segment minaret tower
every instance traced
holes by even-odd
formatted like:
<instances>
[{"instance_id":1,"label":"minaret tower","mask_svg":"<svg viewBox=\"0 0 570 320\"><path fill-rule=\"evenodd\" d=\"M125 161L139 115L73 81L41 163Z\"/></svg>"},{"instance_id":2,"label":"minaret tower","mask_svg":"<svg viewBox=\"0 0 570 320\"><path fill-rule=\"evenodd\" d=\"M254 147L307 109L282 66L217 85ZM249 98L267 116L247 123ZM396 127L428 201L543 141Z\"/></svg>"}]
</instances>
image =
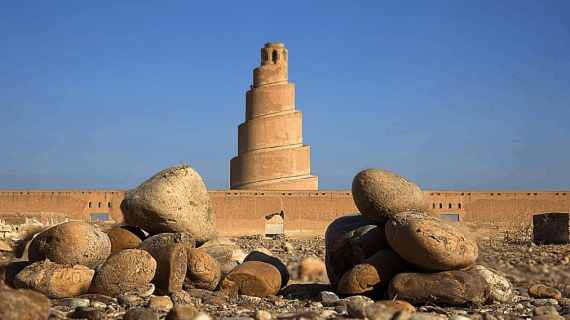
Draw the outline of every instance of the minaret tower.
<instances>
[{"instance_id":1,"label":"minaret tower","mask_svg":"<svg viewBox=\"0 0 570 320\"><path fill-rule=\"evenodd\" d=\"M295 109L295 87L293 83L288 83L288 51L282 43L267 43L261 50L261 66L253 69L253 84L250 90L246 92L246 121L238 126L238 156L230 160L230 189L279 190L318 190L318 177L310 174L310 146L302 144L302 112Z\"/></svg>"}]
</instances>

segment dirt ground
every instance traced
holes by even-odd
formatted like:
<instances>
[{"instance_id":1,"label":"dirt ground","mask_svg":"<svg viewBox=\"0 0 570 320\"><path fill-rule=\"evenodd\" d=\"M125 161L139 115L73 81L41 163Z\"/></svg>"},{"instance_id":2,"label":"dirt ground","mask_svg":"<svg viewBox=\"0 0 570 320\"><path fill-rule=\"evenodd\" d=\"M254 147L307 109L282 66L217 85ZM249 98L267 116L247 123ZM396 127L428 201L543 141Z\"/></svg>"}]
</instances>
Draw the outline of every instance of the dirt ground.
<instances>
[{"instance_id":1,"label":"dirt ground","mask_svg":"<svg viewBox=\"0 0 570 320\"><path fill-rule=\"evenodd\" d=\"M447 317L457 314L468 316L490 313L499 318L529 317L536 306L535 301L528 296L527 289L535 282L553 287L561 291L563 298L556 307L561 314L570 313L570 307L564 309L566 304L570 305L570 299L566 299L570 293L570 245L542 245L533 243L531 231L527 226L505 230L494 228L481 228L476 225L458 225L467 235L476 239L479 246L478 264L494 268L502 273L514 286L520 298L512 303L481 306L475 308L451 308L429 304L417 307L418 311L431 312ZM299 274L299 266L302 258L313 257L324 261L325 249L324 236L309 238L288 238L284 236L265 237L258 235L230 238L246 253L258 247L262 246L271 251L287 266L293 283L298 284L296 291L307 294L270 297L253 301L238 297L222 299L220 303L205 303L205 298L199 303L200 307L213 318L230 317L253 317L254 310L265 310L271 313L273 318L288 312L306 310L315 310L321 314L326 309L315 297L319 290L329 290L326 276L308 280L311 284L306 283L307 279L302 279ZM0 265L13 260L12 253L0 251ZM107 319L114 319L122 314L127 308L118 307L114 312L103 317ZM59 306L58 301L53 301L53 305L58 307L63 313L72 311ZM12 244L9 240L4 242Z\"/></svg>"}]
</instances>

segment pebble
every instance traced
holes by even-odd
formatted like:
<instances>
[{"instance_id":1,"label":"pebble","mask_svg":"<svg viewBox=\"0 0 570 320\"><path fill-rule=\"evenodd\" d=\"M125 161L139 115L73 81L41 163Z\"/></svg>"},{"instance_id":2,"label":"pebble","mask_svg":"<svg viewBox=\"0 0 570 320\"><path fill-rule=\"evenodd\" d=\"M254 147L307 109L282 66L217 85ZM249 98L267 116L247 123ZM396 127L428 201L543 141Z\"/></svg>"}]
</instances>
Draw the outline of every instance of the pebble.
<instances>
[{"instance_id":1,"label":"pebble","mask_svg":"<svg viewBox=\"0 0 570 320\"><path fill-rule=\"evenodd\" d=\"M144 299L136 295L118 295L117 298L118 304L126 308L140 307L144 305L145 303Z\"/></svg>"},{"instance_id":2,"label":"pebble","mask_svg":"<svg viewBox=\"0 0 570 320\"><path fill-rule=\"evenodd\" d=\"M533 317L537 316L546 315L558 315L558 312L554 306L540 306L542 307L537 307L533 309Z\"/></svg>"},{"instance_id":3,"label":"pebble","mask_svg":"<svg viewBox=\"0 0 570 320\"><path fill-rule=\"evenodd\" d=\"M90 300L85 298L66 298L64 299L60 299L59 302L71 309L75 309L78 307L86 307L90 306Z\"/></svg>"},{"instance_id":4,"label":"pebble","mask_svg":"<svg viewBox=\"0 0 570 320\"><path fill-rule=\"evenodd\" d=\"M405 311L409 313L415 313L416 311L414 307L409 303L405 301L399 300L379 300L374 302L375 304L379 304L390 308L396 311Z\"/></svg>"},{"instance_id":5,"label":"pebble","mask_svg":"<svg viewBox=\"0 0 570 320\"><path fill-rule=\"evenodd\" d=\"M334 292L326 291L320 291L318 295L318 300L324 303L331 303L340 299L339 298Z\"/></svg>"},{"instance_id":6,"label":"pebble","mask_svg":"<svg viewBox=\"0 0 570 320\"><path fill-rule=\"evenodd\" d=\"M128 310L123 316L123 320L157 320L159 319L157 315L152 311L148 309L144 308L135 308Z\"/></svg>"},{"instance_id":7,"label":"pebble","mask_svg":"<svg viewBox=\"0 0 570 320\"><path fill-rule=\"evenodd\" d=\"M547 286L540 284L534 284L529 287L528 292L531 297L536 298L548 298L557 299L555 300L561 299L562 295L561 294L557 289Z\"/></svg>"},{"instance_id":8,"label":"pebble","mask_svg":"<svg viewBox=\"0 0 570 320\"><path fill-rule=\"evenodd\" d=\"M283 313L277 316L277 319L283 320L287 320L308 319L316 319L321 315L317 312L315 311L291 311L293 312L289 312Z\"/></svg>"},{"instance_id":9,"label":"pebble","mask_svg":"<svg viewBox=\"0 0 570 320\"><path fill-rule=\"evenodd\" d=\"M155 312L161 313L165 313L169 312L172 308L173 307L173 303L169 296L152 296L149 300L146 307Z\"/></svg>"},{"instance_id":10,"label":"pebble","mask_svg":"<svg viewBox=\"0 0 570 320\"><path fill-rule=\"evenodd\" d=\"M75 318L91 320L99 320L102 318L102 314L100 310L92 307L88 307L80 306L76 308L75 309L75 310L71 316L71 318Z\"/></svg>"},{"instance_id":11,"label":"pebble","mask_svg":"<svg viewBox=\"0 0 570 320\"><path fill-rule=\"evenodd\" d=\"M191 305L187 304L175 304L172 308L168 313L165 319L166 320L188 320L193 319L196 314L198 313L198 309L195 307Z\"/></svg>"},{"instance_id":12,"label":"pebble","mask_svg":"<svg viewBox=\"0 0 570 320\"><path fill-rule=\"evenodd\" d=\"M12 252L13 250L12 248L1 240L0 241L0 251L8 252Z\"/></svg>"},{"instance_id":13,"label":"pebble","mask_svg":"<svg viewBox=\"0 0 570 320\"><path fill-rule=\"evenodd\" d=\"M187 291L181 290L177 290L179 291L174 291L170 293L170 297L174 305L182 304L188 304L192 303L192 297Z\"/></svg>"},{"instance_id":14,"label":"pebble","mask_svg":"<svg viewBox=\"0 0 570 320\"><path fill-rule=\"evenodd\" d=\"M307 282L311 282L315 280L319 280L323 279L324 280L326 276L326 266L324 261L319 258L313 257L308 257L301 260L299 267L299 276L303 281Z\"/></svg>"},{"instance_id":15,"label":"pebble","mask_svg":"<svg viewBox=\"0 0 570 320\"><path fill-rule=\"evenodd\" d=\"M271 313L265 310L256 310L253 316L254 319L257 320L271 320L272 318L272 317Z\"/></svg>"},{"instance_id":16,"label":"pebble","mask_svg":"<svg viewBox=\"0 0 570 320\"><path fill-rule=\"evenodd\" d=\"M536 307L552 305L556 306L559 304L557 299L535 299L531 304Z\"/></svg>"}]
</instances>

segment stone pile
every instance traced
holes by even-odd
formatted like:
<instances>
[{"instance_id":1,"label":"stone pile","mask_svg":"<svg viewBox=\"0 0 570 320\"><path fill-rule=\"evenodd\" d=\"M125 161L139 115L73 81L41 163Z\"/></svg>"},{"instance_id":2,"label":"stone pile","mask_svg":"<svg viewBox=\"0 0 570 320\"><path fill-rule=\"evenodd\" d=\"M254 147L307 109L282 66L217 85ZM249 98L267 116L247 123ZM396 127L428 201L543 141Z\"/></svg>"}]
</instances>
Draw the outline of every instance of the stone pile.
<instances>
[{"instance_id":1,"label":"stone pile","mask_svg":"<svg viewBox=\"0 0 570 320\"><path fill-rule=\"evenodd\" d=\"M421 190L408 180L383 170L369 169L356 175L353 185L355 203L362 213L339 218L329 225L322 247L322 238L308 248L283 240L269 250L259 245L267 243L255 237L240 249L229 239L216 237L211 208L203 182L196 172L187 166L177 166L162 171L129 193L121 207L130 226L122 226L105 233L85 222L67 222L43 231L30 244L29 261L14 262L0 269L0 319L187 319L200 320L223 319L280 320L350 318L354 319L429 320L449 319L458 320L478 319L495 320L493 315L470 313L461 307L473 308L486 303L492 306L503 303L512 307L512 313L521 312L541 320L566 318L558 314L570 314L570 301L553 288L535 284L528 289L527 307L513 297L513 286L495 270L475 265L478 246L453 226L424 213ZM303 259L297 266L298 279L318 279L326 272L331 284L309 284L292 281L288 262L279 258L274 252L294 255L305 252L314 252L314 257ZM324 267L318 257L326 252ZM461 308L451 311L445 306L456 306ZM425 305L416 309L413 304Z\"/></svg>"},{"instance_id":2,"label":"stone pile","mask_svg":"<svg viewBox=\"0 0 570 320\"><path fill-rule=\"evenodd\" d=\"M513 295L512 285L497 272L475 264L478 256L478 248L476 242L466 237L461 231L449 224L424 212L425 200L419 187L405 178L381 169L366 169L355 176L352 186L354 202L361 213L337 218L328 228L325 236L327 273L333 287L339 295L366 295L371 297L403 300L413 304L437 303L457 306L480 305L484 303L507 302Z\"/></svg>"},{"instance_id":3,"label":"stone pile","mask_svg":"<svg viewBox=\"0 0 570 320\"><path fill-rule=\"evenodd\" d=\"M3 289L3 293L16 300L31 289L51 299L60 299L80 297L91 294L98 294L132 307L147 305L154 313L168 313L173 306L170 294L186 289L212 291L218 289L236 296L241 295L260 297L276 294L289 280L288 269L269 251L251 251L239 266L233 260L234 245L227 240L217 238L210 200L204 184L199 175L188 165L166 168L128 193L121 205L125 221L131 225L117 228L106 234L86 222L74 221L57 225L38 234L32 241L29 248L29 261L10 264L2 269L2 282L20 290ZM16 312L25 301L3 307L8 312ZM129 315L140 311L131 310L123 318L138 319L139 315ZM87 309L79 309L75 313L83 315L91 311ZM177 307L175 313L187 312ZM33 294L27 299L36 299Z\"/></svg>"}]
</instances>

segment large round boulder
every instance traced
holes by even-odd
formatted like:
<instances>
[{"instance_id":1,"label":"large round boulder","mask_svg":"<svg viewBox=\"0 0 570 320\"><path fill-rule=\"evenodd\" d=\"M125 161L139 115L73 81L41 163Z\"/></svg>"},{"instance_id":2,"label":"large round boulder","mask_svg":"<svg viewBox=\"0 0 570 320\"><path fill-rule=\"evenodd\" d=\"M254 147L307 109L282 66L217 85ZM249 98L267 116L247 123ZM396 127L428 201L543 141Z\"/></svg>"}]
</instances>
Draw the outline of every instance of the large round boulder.
<instances>
[{"instance_id":1,"label":"large round boulder","mask_svg":"<svg viewBox=\"0 0 570 320\"><path fill-rule=\"evenodd\" d=\"M95 228L87 222L79 221L70 221L50 228L42 232L35 237L30 244L28 255L30 262L42 261L48 259L53 262L64 265L66 264L73 265L79 264L93 269L105 261L109 256L111 252L111 244L108 236L103 232Z\"/></svg>"},{"instance_id":2,"label":"large round boulder","mask_svg":"<svg viewBox=\"0 0 570 320\"><path fill-rule=\"evenodd\" d=\"M109 258L99 269L95 276L95 284L101 293L114 297L120 294L127 294L145 286L151 282L155 275L157 264L156 260L147 251L132 249L127 249L117 253Z\"/></svg>"},{"instance_id":3,"label":"large round boulder","mask_svg":"<svg viewBox=\"0 0 570 320\"><path fill-rule=\"evenodd\" d=\"M401 273L395 276L391 281L389 285L389 298L403 300L413 304L435 303L436 304L443 303L455 306L481 305L485 302L490 292L489 286L485 279L474 270L452 270L435 273Z\"/></svg>"},{"instance_id":4,"label":"large round boulder","mask_svg":"<svg viewBox=\"0 0 570 320\"><path fill-rule=\"evenodd\" d=\"M422 212L402 212L392 217L385 226L386 236L391 247L403 258L409 262L427 271L439 271L463 269L474 265L478 255L478 247L476 243L456 228L438 218Z\"/></svg>"},{"instance_id":5,"label":"large round boulder","mask_svg":"<svg viewBox=\"0 0 570 320\"><path fill-rule=\"evenodd\" d=\"M276 295L281 287L281 275L278 269L272 265L268 263L257 261L249 261L243 263L230 272L220 283L220 290L228 290L237 294L264 297L268 295Z\"/></svg>"},{"instance_id":6,"label":"large round boulder","mask_svg":"<svg viewBox=\"0 0 570 320\"><path fill-rule=\"evenodd\" d=\"M367 220L360 214L353 214L340 217L333 221L328 227L325 234L325 245L326 249L325 260L327 275L333 288L336 288L342 275L356 265L369 258L381 250L391 248L387 241L384 228L377 225Z\"/></svg>"},{"instance_id":7,"label":"large round boulder","mask_svg":"<svg viewBox=\"0 0 570 320\"><path fill-rule=\"evenodd\" d=\"M21 270L16 276L14 280L14 284L16 288L32 289L42 293L53 299L72 297L87 293L94 275L95 271L82 265L78 265L72 266L53 263L46 259L46 260L34 263Z\"/></svg>"},{"instance_id":8,"label":"large round boulder","mask_svg":"<svg viewBox=\"0 0 570 320\"><path fill-rule=\"evenodd\" d=\"M137 226L153 235L166 232L187 232L193 235L197 242L203 243L215 237L216 229L211 202L205 185L199 174L188 165L170 167L158 173L134 189L127 193L121 204L121 208L126 223Z\"/></svg>"},{"instance_id":9,"label":"large round boulder","mask_svg":"<svg viewBox=\"0 0 570 320\"><path fill-rule=\"evenodd\" d=\"M352 185L352 192L354 203L364 217L368 220L376 223L380 225L384 225L390 217L400 212L410 210L423 210L425 207L425 198L420 188L412 182L405 178L391 172L381 169L372 168L361 171L354 177Z\"/></svg>"}]
</instances>

